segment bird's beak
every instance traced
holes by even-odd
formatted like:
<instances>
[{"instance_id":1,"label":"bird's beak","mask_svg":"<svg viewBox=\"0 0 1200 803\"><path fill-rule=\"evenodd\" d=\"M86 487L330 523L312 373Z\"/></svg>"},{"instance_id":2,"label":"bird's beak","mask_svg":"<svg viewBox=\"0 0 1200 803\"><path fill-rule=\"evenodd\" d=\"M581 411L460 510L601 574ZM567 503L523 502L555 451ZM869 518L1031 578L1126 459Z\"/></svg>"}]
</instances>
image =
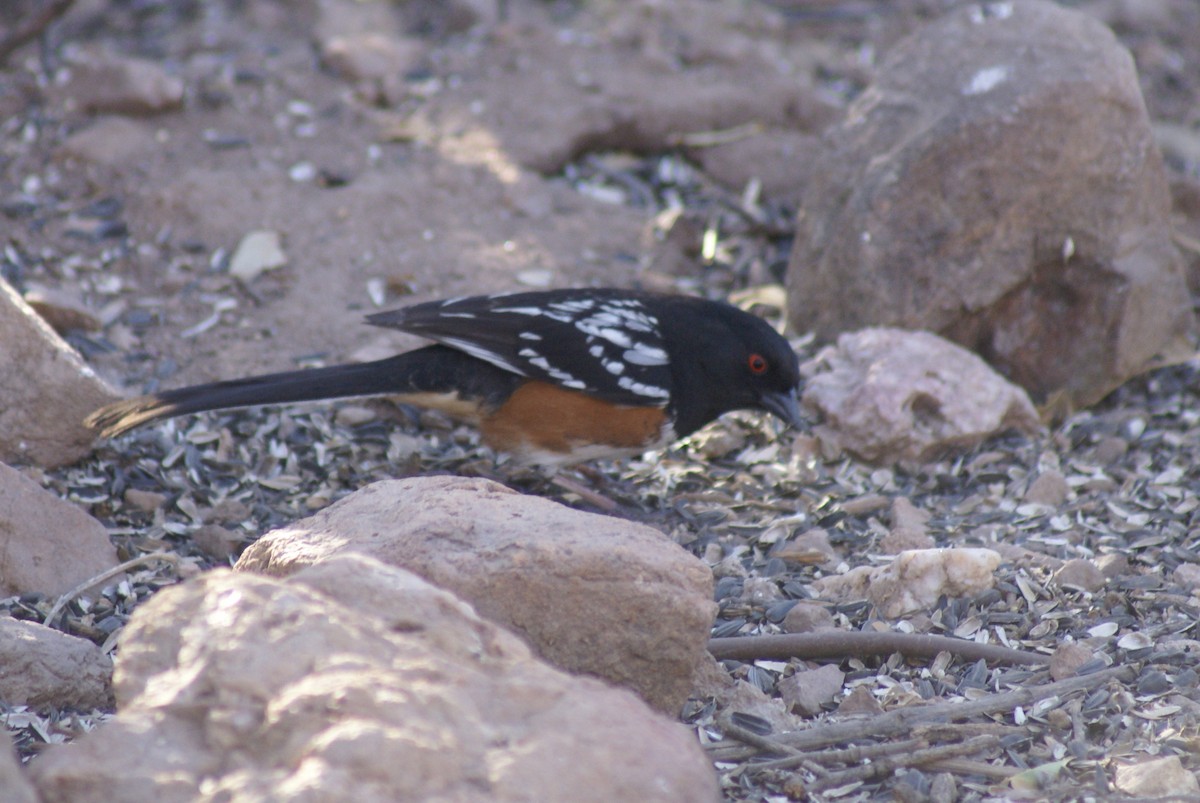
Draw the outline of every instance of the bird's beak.
<instances>
[{"instance_id":1,"label":"bird's beak","mask_svg":"<svg viewBox=\"0 0 1200 803\"><path fill-rule=\"evenodd\" d=\"M769 392L762 395L760 401L763 408L781 419L789 425L796 428L800 428L803 421L798 399L798 388L794 388L787 392Z\"/></svg>"}]
</instances>

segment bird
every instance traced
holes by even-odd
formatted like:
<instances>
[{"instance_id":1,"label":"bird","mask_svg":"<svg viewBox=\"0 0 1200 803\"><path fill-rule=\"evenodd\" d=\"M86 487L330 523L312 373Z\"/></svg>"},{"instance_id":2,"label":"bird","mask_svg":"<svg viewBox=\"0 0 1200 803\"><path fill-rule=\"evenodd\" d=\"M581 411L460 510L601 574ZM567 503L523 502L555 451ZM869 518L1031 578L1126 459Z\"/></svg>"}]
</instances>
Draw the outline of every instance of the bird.
<instances>
[{"instance_id":1,"label":"bird","mask_svg":"<svg viewBox=\"0 0 1200 803\"><path fill-rule=\"evenodd\" d=\"M803 424L798 398L801 381L798 358L786 339L762 319L730 304L696 297L612 288L577 288L467 296L431 301L367 316L367 324L404 331L431 340L431 344L379 360L281 372L167 390L111 403L88 415L85 424L107 439L152 422L205 411L361 396L387 395L402 403L439 410L479 427L482 443L523 463L549 467L644 453L685 437L727 412L740 409L767 411L795 428Z\"/></svg>"}]
</instances>

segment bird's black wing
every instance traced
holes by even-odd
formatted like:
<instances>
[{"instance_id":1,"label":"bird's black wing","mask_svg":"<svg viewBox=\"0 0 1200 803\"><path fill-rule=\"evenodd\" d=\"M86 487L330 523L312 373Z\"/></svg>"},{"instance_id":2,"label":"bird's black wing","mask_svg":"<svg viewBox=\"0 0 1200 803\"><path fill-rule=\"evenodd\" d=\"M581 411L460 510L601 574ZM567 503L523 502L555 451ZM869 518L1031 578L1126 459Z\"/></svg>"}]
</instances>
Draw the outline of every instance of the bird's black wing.
<instances>
[{"instance_id":1,"label":"bird's black wing","mask_svg":"<svg viewBox=\"0 0 1200 803\"><path fill-rule=\"evenodd\" d=\"M671 398L672 374L653 295L619 290L573 289L454 298L367 316L370 324L402 330L462 351L511 372L586 393L617 404L665 407Z\"/></svg>"}]
</instances>

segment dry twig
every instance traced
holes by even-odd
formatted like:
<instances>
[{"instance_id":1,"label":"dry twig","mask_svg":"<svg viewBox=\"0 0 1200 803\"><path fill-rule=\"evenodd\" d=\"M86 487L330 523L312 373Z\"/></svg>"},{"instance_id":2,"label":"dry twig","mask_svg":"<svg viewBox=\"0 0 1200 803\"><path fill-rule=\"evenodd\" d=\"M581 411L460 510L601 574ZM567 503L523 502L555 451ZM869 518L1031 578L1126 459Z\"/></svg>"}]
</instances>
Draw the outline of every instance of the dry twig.
<instances>
[{"instance_id":1,"label":"dry twig","mask_svg":"<svg viewBox=\"0 0 1200 803\"><path fill-rule=\"evenodd\" d=\"M873 717L847 722L834 722L804 730L778 734L775 739L784 744L800 749L811 749L858 740L883 738L911 732L920 725L958 721L974 716L1008 712L1019 706L1028 706L1040 700L1095 688L1111 680L1130 682L1137 676L1132 666L1118 666L1087 675L991 695L979 700L910 706ZM710 757L718 761L739 759L756 754L740 744L717 743L709 747Z\"/></svg>"},{"instance_id":2,"label":"dry twig","mask_svg":"<svg viewBox=\"0 0 1200 803\"><path fill-rule=\"evenodd\" d=\"M177 566L180 558L177 554L161 551L144 554L119 564L83 581L72 589L60 596L44 619L43 624L49 626L68 603L88 589L122 574L132 568L156 560L161 560Z\"/></svg>"},{"instance_id":3,"label":"dry twig","mask_svg":"<svg viewBox=\"0 0 1200 803\"><path fill-rule=\"evenodd\" d=\"M969 661L982 660L1014 664L1050 664L1049 655L937 635L884 632L880 633L832 630L811 633L757 636L744 636L710 639L708 650L717 659L749 660L768 659L772 660L864 657L900 653L907 656L932 657L946 651Z\"/></svg>"}]
</instances>

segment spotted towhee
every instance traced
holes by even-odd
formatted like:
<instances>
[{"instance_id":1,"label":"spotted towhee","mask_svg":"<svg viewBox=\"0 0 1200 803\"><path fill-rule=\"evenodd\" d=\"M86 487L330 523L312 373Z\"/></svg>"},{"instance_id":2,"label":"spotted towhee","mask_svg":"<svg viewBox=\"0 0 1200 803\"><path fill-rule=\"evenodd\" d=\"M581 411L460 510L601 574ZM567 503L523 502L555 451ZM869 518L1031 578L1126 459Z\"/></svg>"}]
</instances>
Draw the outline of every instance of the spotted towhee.
<instances>
[{"instance_id":1,"label":"spotted towhee","mask_svg":"<svg viewBox=\"0 0 1200 803\"><path fill-rule=\"evenodd\" d=\"M435 344L373 362L285 372L176 389L118 402L95 411L85 423L111 437L151 421L208 410L355 396L385 394L411 404L441 410L479 425L485 444L533 464L559 464L640 452L688 435L725 412L737 409L763 409L796 426L800 421L797 393L800 380L797 357L786 341L763 320L727 304L695 298L610 289L570 289L447 299L369 316L367 322L424 336Z\"/></svg>"}]
</instances>

